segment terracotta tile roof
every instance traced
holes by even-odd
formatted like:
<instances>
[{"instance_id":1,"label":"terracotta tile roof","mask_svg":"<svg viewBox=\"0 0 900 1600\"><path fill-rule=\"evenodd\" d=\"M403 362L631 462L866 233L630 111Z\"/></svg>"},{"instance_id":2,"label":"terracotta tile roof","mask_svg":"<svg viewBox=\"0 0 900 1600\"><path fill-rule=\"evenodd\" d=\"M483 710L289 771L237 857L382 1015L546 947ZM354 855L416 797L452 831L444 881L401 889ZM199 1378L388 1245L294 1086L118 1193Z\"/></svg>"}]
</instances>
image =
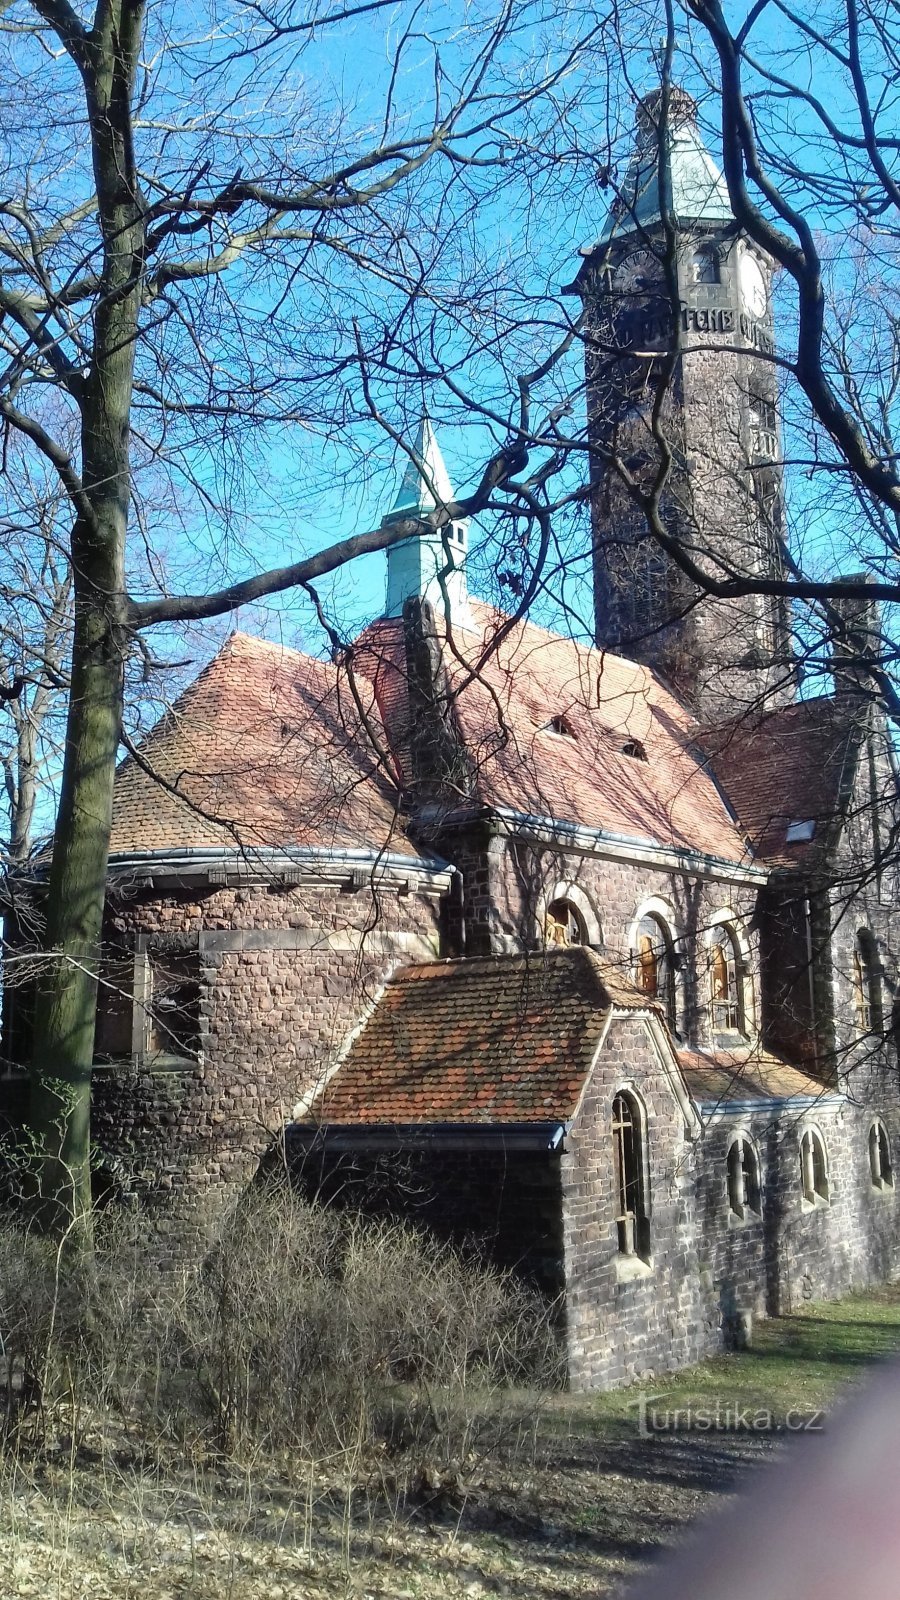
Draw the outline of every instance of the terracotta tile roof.
<instances>
[{"instance_id":1,"label":"terracotta tile roof","mask_svg":"<svg viewBox=\"0 0 900 1600\"><path fill-rule=\"evenodd\" d=\"M473 599L470 603L478 633L457 631L453 650L443 640L442 653L453 695L452 716L470 762L470 792L457 796L461 804L496 806L609 831L666 847L687 848L736 862L749 860L745 839L693 744L699 726L649 669L520 621L501 636L508 617ZM378 700L398 761L411 779L409 744L410 723L402 622L385 619L372 625L357 643L358 659L375 683ZM643 748L646 762L622 752L628 740ZM482 651L500 630L500 642L482 663ZM570 733L553 732L547 725L560 716Z\"/></svg>"},{"instance_id":2,"label":"terracotta tile roof","mask_svg":"<svg viewBox=\"0 0 900 1600\"><path fill-rule=\"evenodd\" d=\"M692 1098L700 1104L725 1106L730 1103L758 1102L762 1106L768 1100L779 1100L795 1097L820 1098L833 1092L816 1079L767 1052L749 1047L743 1050L710 1054L687 1050L677 1053L682 1074Z\"/></svg>"},{"instance_id":3,"label":"terracotta tile roof","mask_svg":"<svg viewBox=\"0 0 900 1600\"><path fill-rule=\"evenodd\" d=\"M307 1123L390 1125L434 1123L497 1124L569 1119L575 1111L610 1006L647 1008L646 997L589 949L581 947L526 956L496 956L407 966L395 974L340 1065L302 1120Z\"/></svg>"},{"instance_id":4,"label":"terracotta tile roof","mask_svg":"<svg viewBox=\"0 0 900 1600\"><path fill-rule=\"evenodd\" d=\"M130 756L120 766L115 783L112 853L210 846L275 847L306 845L350 848L377 847L415 856L395 813L396 793L382 770L350 693L346 672L293 650L236 633L145 739L139 752L161 784ZM362 703L379 739L384 738L371 684L358 679Z\"/></svg>"},{"instance_id":5,"label":"terracotta tile roof","mask_svg":"<svg viewBox=\"0 0 900 1600\"><path fill-rule=\"evenodd\" d=\"M840 815L843 790L853 771L857 733L852 702L823 697L795 703L755 718L746 716L728 726L704 733L700 739L719 781L736 812L757 855L771 865L790 866L810 863L821 854ZM786 835L790 822L816 822L812 839L787 842Z\"/></svg>"}]
</instances>

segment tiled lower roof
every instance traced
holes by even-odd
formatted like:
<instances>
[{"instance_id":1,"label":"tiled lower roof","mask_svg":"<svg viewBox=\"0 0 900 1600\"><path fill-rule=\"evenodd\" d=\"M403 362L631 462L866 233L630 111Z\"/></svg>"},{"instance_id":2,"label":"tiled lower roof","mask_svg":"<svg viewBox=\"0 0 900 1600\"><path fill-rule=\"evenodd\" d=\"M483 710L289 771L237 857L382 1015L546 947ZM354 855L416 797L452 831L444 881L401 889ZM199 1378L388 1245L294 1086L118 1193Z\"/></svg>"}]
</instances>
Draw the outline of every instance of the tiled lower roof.
<instances>
[{"instance_id":1,"label":"tiled lower roof","mask_svg":"<svg viewBox=\"0 0 900 1600\"><path fill-rule=\"evenodd\" d=\"M647 1009L647 1000L618 971L584 946L535 954L452 960L405 967L392 976L372 1014L302 1121L333 1124L514 1123L569 1119L575 1111L610 1007Z\"/></svg>"},{"instance_id":2,"label":"tiled lower roof","mask_svg":"<svg viewBox=\"0 0 900 1600\"><path fill-rule=\"evenodd\" d=\"M759 1103L761 1110L767 1102L796 1098L823 1098L835 1092L819 1081L768 1052L749 1047L742 1050L707 1053L696 1051L680 1051L678 1057L684 1080L693 1099L707 1108L712 1105L724 1108L730 1104Z\"/></svg>"}]
</instances>

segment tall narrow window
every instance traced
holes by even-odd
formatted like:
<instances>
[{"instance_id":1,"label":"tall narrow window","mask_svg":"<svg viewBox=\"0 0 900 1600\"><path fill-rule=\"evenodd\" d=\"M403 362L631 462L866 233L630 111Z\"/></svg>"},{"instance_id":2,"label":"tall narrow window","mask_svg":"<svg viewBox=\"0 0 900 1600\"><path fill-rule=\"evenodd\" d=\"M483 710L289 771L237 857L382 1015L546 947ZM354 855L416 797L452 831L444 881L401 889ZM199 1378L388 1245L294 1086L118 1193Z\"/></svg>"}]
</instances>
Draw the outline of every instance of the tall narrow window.
<instances>
[{"instance_id":1,"label":"tall narrow window","mask_svg":"<svg viewBox=\"0 0 900 1600\"><path fill-rule=\"evenodd\" d=\"M809 1129L803 1133L800 1144L801 1179L803 1199L808 1205L825 1204L829 1203L830 1195L825 1148L820 1136L815 1130Z\"/></svg>"},{"instance_id":2,"label":"tall narrow window","mask_svg":"<svg viewBox=\"0 0 900 1600\"><path fill-rule=\"evenodd\" d=\"M868 1149L871 1179L873 1186L881 1190L893 1188L893 1177L890 1144L885 1126L881 1120L877 1119L870 1128L868 1142Z\"/></svg>"},{"instance_id":3,"label":"tall narrow window","mask_svg":"<svg viewBox=\"0 0 900 1600\"><path fill-rule=\"evenodd\" d=\"M727 1174L729 1207L733 1216L743 1220L760 1214L761 1206L759 1168L755 1150L747 1137L738 1137L730 1146L727 1158Z\"/></svg>"},{"instance_id":4,"label":"tall narrow window","mask_svg":"<svg viewBox=\"0 0 900 1600\"><path fill-rule=\"evenodd\" d=\"M673 1032L677 1031L677 1005L674 952L670 931L660 918L648 913L641 921L638 927L635 980L637 985L644 993L660 1002L664 1009L668 1025Z\"/></svg>"},{"instance_id":5,"label":"tall narrow window","mask_svg":"<svg viewBox=\"0 0 900 1600\"><path fill-rule=\"evenodd\" d=\"M854 1008L858 1032L862 1034L881 1033L883 1024L881 1001L880 976L874 939L867 929L861 929L857 935L852 956L852 981L854 993Z\"/></svg>"},{"instance_id":6,"label":"tall narrow window","mask_svg":"<svg viewBox=\"0 0 900 1600\"><path fill-rule=\"evenodd\" d=\"M644 1177L644 1150L640 1112L636 1102L628 1093L617 1094L613 1103L612 1125L616 1190L618 1247L620 1254L649 1260L649 1217L647 1210Z\"/></svg>"},{"instance_id":7,"label":"tall narrow window","mask_svg":"<svg viewBox=\"0 0 900 1600\"><path fill-rule=\"evenodd\" d=\"M190 1057L196 1055L199 1047L199 1002L200 998L199 961L196 952L152 954L150 958L150 998L147 1037L147 1048L150 1053Z\"/></svg>"},{"instance_id":8,"label":"tall narrow window","mask_svg":"<svg viewBox=\"0 0 900 1600\"><path fill-rule=\"evenodd\" d=\"M120 1059L131 1055L133 1043L134 981L134 959L132 955L110 952L102 957L98 974L97 1006L94 1053L98 1059Z\"/></svg>"},{"instance_id":9,"label":"tall narrow window","mask_svg":"<svg viewBox=\"0 0 900 1600\"><path fill-rule=\"evenodd\" d=\"M710 1011L713 1030L717 1033L744 1032L743 993L743 974L738 945L733 931L725 925L714 929L709 950Z\"/></svg>"},{"instance_id":10,"label":"tall narrow window","mask_svg":"<svg viewBox=\"0 0 900 1600\"><path fill-rule=\"evenodd\" d=\"M692 257L692 281L696 284L719 284L721 276L719 256L715 249L702 247L694 250Z\"/></svg>"},{"instance_id":11,"label":"tall narrow window","mask_svg":"<svg viewBox=\"0 0 900 1600\"><path fill-rule=\"evenodd\" d=\"M548 907L545 920L545 944L550 947L565 947L587 943L585 927L580 915L568 900L559 899L552 902Z\"/></svg>"}]
</instances>

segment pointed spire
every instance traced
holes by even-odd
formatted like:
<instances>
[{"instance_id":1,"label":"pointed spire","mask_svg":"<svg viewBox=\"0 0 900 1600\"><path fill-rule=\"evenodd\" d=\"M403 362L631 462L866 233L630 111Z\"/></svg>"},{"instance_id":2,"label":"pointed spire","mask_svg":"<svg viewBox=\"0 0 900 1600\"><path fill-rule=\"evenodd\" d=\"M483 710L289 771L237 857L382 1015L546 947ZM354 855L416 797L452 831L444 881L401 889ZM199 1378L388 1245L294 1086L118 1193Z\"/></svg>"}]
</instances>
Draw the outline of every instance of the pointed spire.
<instances>
[{"instance_id":1,"label":"pointed spire","mask_svg":"<svg viewBox=\"0 0 900 1600\"><path fill-rule=\"evenodd\" d=\"M446 619L453 628L473 626L468 604L465 569L468 540L468 522L457 521L440 530L426 530L387 549L387 587L385 616L402 616L404 603L413 597L430 603L438 620ZM456 497L430 418L425 414L419 424L413 449L415 458L408 461L395 502L385 521L405 516L428 515L437 505L451 503Z\"/></svg>"},{"instance_id":2,"label":"pointed spire","mask_svg":"<svg viewBox=\"0 0 900 1600\"><path fill-rule=\"evenodd\" d=\"M425 414L420 422L413 447L415 459L409 458L391 514L420 512L427 513L434 509L438 501L444 503L454 500L454 490L430 418ZM421 462L423 471L416 462Z\"/></svg>"},{"instance_id":3,"label":"pointed spire","mask_svg":"<svg viewBox=\"0 0 900 1600\"><path fill-rule=\"evenodd\" d=\"M640 101L637 108L635 149L619 196L613 204L598 243L608 243L611 239L657 225L665 211L677 227L699 222L719 223L731 221L733 217L726 181L704 142L698 126L696 101L679 86L670 87L666 119L663 125L663 89L655 90ZM662 182L663 192L661 204L659 150L663 140Z\"/></svg>"}]
</instances>

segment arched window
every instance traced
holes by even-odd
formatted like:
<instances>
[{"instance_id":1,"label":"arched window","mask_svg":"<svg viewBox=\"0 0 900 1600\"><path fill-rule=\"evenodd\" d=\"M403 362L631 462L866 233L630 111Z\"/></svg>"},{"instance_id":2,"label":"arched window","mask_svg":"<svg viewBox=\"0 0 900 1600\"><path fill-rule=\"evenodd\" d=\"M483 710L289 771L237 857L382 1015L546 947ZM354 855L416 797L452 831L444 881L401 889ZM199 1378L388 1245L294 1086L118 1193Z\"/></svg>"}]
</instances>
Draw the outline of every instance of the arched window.
<instances>
[{"instance_id":1,"label":"arched window","mask_svg":"<svg viewBox=\"0 0 900 1600\"><path fill-rule=\"evenodd\" d=\"M616 1192L618 1248L622 1255L649 1259L649 1217L647 1208L644 1175L645 1160L644 1143L640 1111L634 1097L622 1091L614 1098L612 1124Z\"/></svg>"},{"instance_id":2,"label":"arched window","mask_svg":"<svg viewBox=\"0 0 900 1600\"><path fill-rule=\"evenodd\" d=\"M744 1032L743 989L743 973L739 947L733 930L725 924L713 929L709 951L710 1013L714 1033Z\"/></svg>"},{"instance_id":3,"label":"arched window","mask_svg":"<svg viewBox=\"0 0 900 1600\"><path fill-rule=\"evenodd\" d=\"M670 930L657 915L649 914L643 917L638 927L637 940L635 981L639 989L662 1004L668 1025L673 1032L677 1031L677 1005L674 952Z\"/></svg>"},{"instance_id":4,"label":"arched window","mask_svg":"<svg viewBox=\"0 0 900 1600\"><path fill-rule=\"evenodd\" d=\"M870 1128L868 1139L868 1150L871 1179L873 1186L881 1190L893 1189L893 1181L890 1143L884 1123L877 1118Z\"/></svg>"},{"instance_id":5,"label":"arched window","mask_svg":"<svg viewBox=\"0 0 900 1600\"><path fill-rule=\"evenodd\" d=\"M761 1211L759 1165L755 1149L747 1137L741 1136L734 1140L729 1148L727 1158L727 1174L729 1207L732 1215L743 1220L751 1216L758 1216Z\"/></svg>"},{"instance_id":6,"label":"arched window","mask_svg":"<svg viewBox=\"0 0 900 1600\"><path fill-rule=\"evenodd\" d=\"M801 1182L803 1199L808 1205L828 1204L830 1197L825 1147L821 1137L815 1129L807 1129L801 1137L800 1148Z\"/></svg>"},{"instance_id":7,"label":"arched window","mask_svg":"<svg viewBox=\"0 0 900 1600\"><path fill-rule=\"evenodd\" d=\"M856 937L852 957L852 980L854 995L854 1006L857 1029L860 1034L878 1033L882 1032L882 1014L880 980L875 942L868 929L860 929Z\"/></svg>"},{"instance_id":8,"label":"arched window","mask_svg":"<svg viewBox=\"0 0 900 1600\"><path fill-rule=\"evenodd\" d=\"M692 280L695 284L718 284L721 278L719 257L716 249L699 247L693 251L691 264Z\"/></svg>"},{"instance_id":9,"label":"arched window","mask_svg":"<svg viewBox=\"0 0 900 1600\"><path fill-rule=\"evenodd\" d=\"M555 899L548 907L545 920L545 942L548 947L564 947L583 944L587 942L585 926L580 914L569 900Z\"/></svg>"}]
</instances>

